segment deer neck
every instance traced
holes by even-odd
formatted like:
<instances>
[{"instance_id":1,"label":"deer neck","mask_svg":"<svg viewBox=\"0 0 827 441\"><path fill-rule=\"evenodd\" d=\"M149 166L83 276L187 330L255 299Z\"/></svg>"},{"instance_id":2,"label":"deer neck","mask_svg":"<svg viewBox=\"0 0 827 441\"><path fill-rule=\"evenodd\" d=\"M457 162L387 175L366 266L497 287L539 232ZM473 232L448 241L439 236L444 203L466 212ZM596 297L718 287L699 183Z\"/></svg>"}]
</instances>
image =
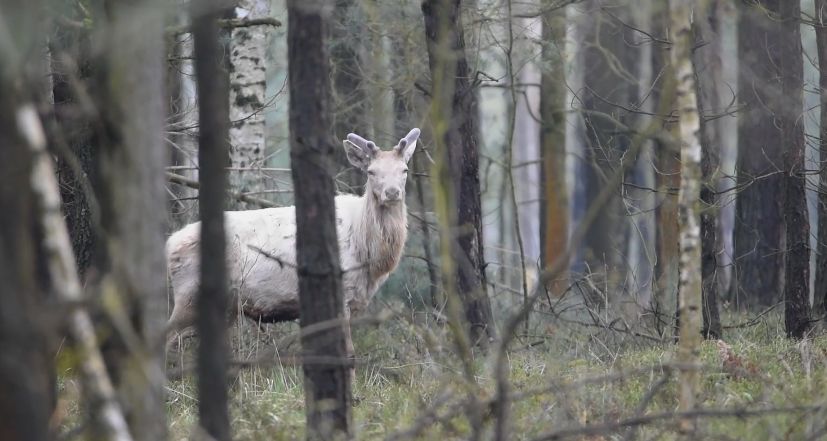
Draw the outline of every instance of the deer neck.
<instances>
[{"instance_id":1,"label":"deer neck","mask_svg":"<svg viewBox=\"0 0 827 441\"><path fill-rule=\"evenodd\" d=\"M363 197L364 201L361 231L364 236L361 243L365 245L363 256L371 278L377 278L389 273L398 265L407 235L407 210L404 200L397 204L388 206L382 206L369 187Z\"/></svg>"}]
</instances>

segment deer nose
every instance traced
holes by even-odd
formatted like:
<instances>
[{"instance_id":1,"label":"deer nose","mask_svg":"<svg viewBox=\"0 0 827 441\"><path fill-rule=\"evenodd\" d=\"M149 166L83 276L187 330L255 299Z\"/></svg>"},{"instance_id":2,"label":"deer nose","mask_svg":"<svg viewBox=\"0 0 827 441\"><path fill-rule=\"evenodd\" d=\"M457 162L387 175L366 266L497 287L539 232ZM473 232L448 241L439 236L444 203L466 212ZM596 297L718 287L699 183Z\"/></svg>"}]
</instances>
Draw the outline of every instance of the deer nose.
<instances>
[{"instance_id":1,"label":"deer nose","mask_svg":"<svg viewBox=\"0 0 827 441\"><path fill-rule=\"evenodd\" d=\"M390 188L385 190L385 196L387 200L395 200L399 199L400 193L399 189L395 188Z\"/></svg>"}]
</instances>

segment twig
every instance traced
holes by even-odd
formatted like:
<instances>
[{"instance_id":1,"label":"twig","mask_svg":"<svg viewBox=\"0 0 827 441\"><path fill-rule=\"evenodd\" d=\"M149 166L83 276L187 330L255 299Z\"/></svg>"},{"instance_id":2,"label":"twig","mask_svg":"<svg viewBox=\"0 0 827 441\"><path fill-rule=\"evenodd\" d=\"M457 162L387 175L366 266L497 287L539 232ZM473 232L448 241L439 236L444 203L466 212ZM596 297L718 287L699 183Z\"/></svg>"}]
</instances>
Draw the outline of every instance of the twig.
<instances>
[{"instance_id":1,"label":"twig","mask_svg":"<svg viewBox=\"0 0 827 441\"><path fill-rule=\"evenodd\" d=\"M227 191L228 195L237 200L257 205L264 208L271 208L278 207L278 205L268 200L249 195L249 194ZM187 177L169 172L166 172L167 179L171 182L186 186L195 189L200 189L199 181Z\"/></svg>"}]
</instances>

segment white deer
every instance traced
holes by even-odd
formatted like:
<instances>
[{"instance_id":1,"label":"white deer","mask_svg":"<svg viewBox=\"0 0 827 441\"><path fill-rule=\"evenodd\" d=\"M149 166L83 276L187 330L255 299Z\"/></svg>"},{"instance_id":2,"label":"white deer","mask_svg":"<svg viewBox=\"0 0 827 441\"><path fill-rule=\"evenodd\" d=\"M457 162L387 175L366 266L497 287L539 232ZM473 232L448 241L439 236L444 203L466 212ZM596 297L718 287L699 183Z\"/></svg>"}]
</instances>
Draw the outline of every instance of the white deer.
<instances>
[{"instance_id":1,"label":"white deer","mask_svg":"<svg viewBox=\"0 0 827 441\"><path fill-rule=\"evenodd\" d=\"M343 279L345 311L346 319L363 311L377 290L398 265L407 236L407 214L405 200L405 187L408 169L407 164L415 149L421 131L415 127L390 151L382 151L373 142L351 133L343 142L349 163L367 173L368 177L364 194L360 197L353 195L335 196L337 230ZM295 266L296 242L295 206L243 211L225 212L225 227L227 239L226 255L230 281L232 313L239 311L257 322L278 322L299 318L298 280ZM200 221L186 226L169 237L166 248L174 305L167 327L172 342L176 333L194 326L199 280ZM353 348L349 330L346 326L347 348L352 355Z\"/></svg>"}]
</instances>

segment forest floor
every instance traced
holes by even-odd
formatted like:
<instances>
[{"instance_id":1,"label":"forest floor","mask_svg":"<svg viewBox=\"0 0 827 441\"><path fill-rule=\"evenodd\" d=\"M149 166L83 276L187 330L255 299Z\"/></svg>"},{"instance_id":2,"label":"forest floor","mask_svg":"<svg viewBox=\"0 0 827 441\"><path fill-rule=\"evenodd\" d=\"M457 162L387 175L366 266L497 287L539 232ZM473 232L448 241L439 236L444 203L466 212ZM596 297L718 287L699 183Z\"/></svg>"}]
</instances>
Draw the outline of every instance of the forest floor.
<instances>
[{"instance_id":1,"label":"forest floor","mask_svg":"<svg viewBox=\"0 0 827 441\"><path fill-rule=\"evenodd\" d=\"M508 439L643 440L697 439L702 440L827 440L827 337L819 337L801 342L785 340L780 316L770 314L726 332L726 345L710 340L702 345L700 409L696 432L687 438L678 433L675 413L677 406L673 345L603 332L569 333L546 324L540 332L516 345L509 357L513 401ZM466 439L477 427L488 440L495 424L491 402L496 390L489 357L480 356L475 360L476 385L468 387L452 345L434 326L412 326L410 320L390 320L378 326L356 331L355 340L360 359L354 393L353 417L356 439L408 439L429 440ZM267 362L238 370L230 382L230 406L234 440L303 440L305 419L301 368L281 364L278 357L261 342L271 335L283 336L298 326L292 324L273 327L261 341L234 348L238 359L263 358ZM171 440L193 439L198 415L196 381L192 375L167 384ZM63 380L62 399L70 400L77 395L75 382ZM471 423L467 415L472 396L483 422ZM727 317L726 322L739 323L737 318Z\"/></svg>"}]
</instances>

